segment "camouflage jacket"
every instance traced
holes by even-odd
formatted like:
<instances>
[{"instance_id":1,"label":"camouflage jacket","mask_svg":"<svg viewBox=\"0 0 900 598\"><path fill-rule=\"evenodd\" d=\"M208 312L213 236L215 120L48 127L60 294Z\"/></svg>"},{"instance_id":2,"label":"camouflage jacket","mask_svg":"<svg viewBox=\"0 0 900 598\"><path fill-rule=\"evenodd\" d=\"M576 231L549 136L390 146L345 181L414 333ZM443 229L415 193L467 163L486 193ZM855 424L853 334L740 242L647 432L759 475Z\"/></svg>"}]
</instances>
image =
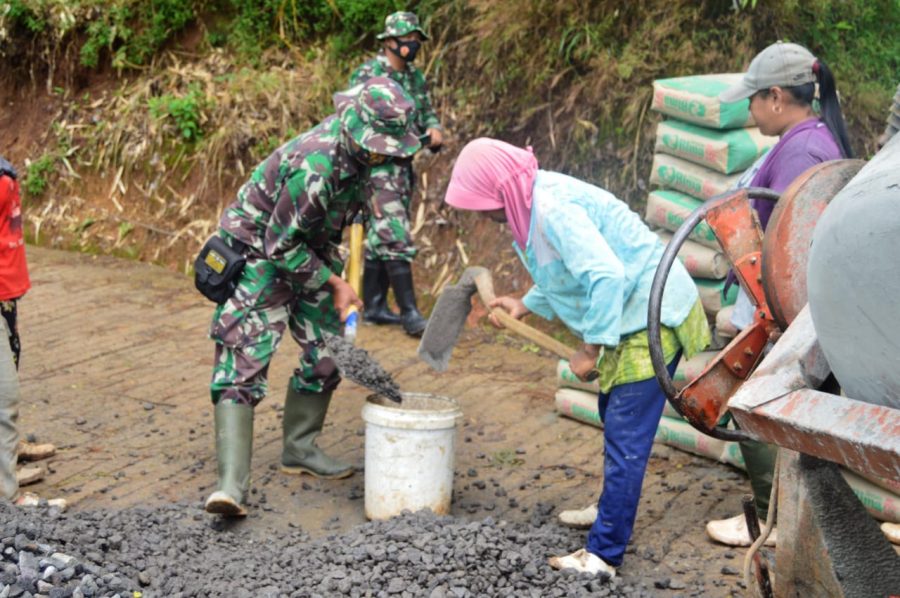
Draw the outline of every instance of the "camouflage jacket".
<instances>
[{"instance_id":1,"label":"camouflage jacket","mask_svg":"<svg viewBox=\"0 0 900 598\"><path fill-rule=\"evenodd\" d=\"M367 61L356 70L350 78L350 87L354 86L364 82L373 77L381 76L390 78L399 83L414 101L417 111L415 122L420 134L424 133L428 128L441 128L440 121L432 105L426 80L421 71L409 63L404 71L397 71L391 65L383 49L375 57Z\"/></svg>"},{"instance_id":2,"label":"camouflage jacket","mask_svg":"<svg viewBox=\"0 0 900 598\"><path fill-rule=\"evenodd\" d=\"M225 238L230 236L243 242L276 266L290 283L311 291L320 288L333 272L340 273L342 264L338 251L343 227L362 206L358 167L340 143L341 123L333 114L313 128L284 144L261 163L238 192L237 198L225 211L220 221L220 228Z\"/></svg>"}]
</instances>

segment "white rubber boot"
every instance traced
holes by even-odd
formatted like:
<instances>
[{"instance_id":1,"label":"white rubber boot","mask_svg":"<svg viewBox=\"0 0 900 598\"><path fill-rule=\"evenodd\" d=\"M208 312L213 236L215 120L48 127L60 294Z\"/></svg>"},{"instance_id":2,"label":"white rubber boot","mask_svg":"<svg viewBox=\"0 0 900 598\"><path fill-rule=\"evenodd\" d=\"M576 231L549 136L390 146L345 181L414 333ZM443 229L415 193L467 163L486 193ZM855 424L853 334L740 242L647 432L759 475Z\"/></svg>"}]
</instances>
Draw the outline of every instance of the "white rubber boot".
<instances>
[{"instance_id":1,"label":"white rubber boot","mask_svg":"<svg viewBox=\"0 0 900 598\"><path fill-rule=\"evenodd\" d=\"M598 509L596 503L579 510L564 510L559 513L558 518L560 523L568 527L579 529L587 529L591 527L596 519L598 514Z\"/></svg>"},{"instance_id":2,"label":"white rubber boot","mask_svg":"<svg viewBox=\"0 0 900 598\"><path fill-rule=\"evenodd\" d=\"M581 549L571 554L563 556L552 557L548 560L548 564L556 570L570 569L595 575L604 575L611 579L615 577L616 573L616 568L608 564L600 558L584 549Z\"/></svg>"},{"instance_id":3,"label":"white rubber boot","mask_svg":"<svg viewBox=\"0 0 900 598\"><path fill-rule=\"evenodd\" d=\"M20 495L14 502L15 505L19 507L33 507L40 506L41 502L41 498L36 494L27 492ZM68 505L66 500L61 498L50 499L46 500L47 507L55 507L61 510L65 510Z\"/></svg>"},{"instance_id":4,"label":"white rubber boot","mask_svg":"<svg viewBox=\"0 0 900 598\"><path fill-rule=\"evenodd\" d=\"M19 461L36 461L46 459L55 455L57 450L55 445L49 443L39 444L32 443L25 441L20 441L18 445L17 452Z\"/></svg>"},{"instance_id":5,"label":"white rubber boot","mask_svg":"<svg viewBox=\"0 0 900 598\"><path fill-rule=\"evenodd\" d=\"M19 488L20 487L36 483L42 480L45 475L45 471L40 466L24 466L16 469L16 477Z\"/></svg>"},{"instance_id":6,"label":"white rubber boot","mask_svg":"<svg viewBox=\"0 0 900 598\"><path fill-rule=\"evenodd\" d=\"M900 524L896 523L884 522L881 526L882 531L890 542L896 545L900 545Z\"/></svg>"},{"instance_id":7,"label":"white rubber boot","mask_svg":"<svg viewBox=\"0 0 900 598\"><path fill-rule=\"evenodd\" d=\"M715 541L729 546L740 547L749 547L752 543L745 517L741 514L731 518L723 520L716 520L708 522L706 528L707 535ZM777 528L772 530L765 543L766 546L775 546L777 539Z\"/></svg>"}]
</instances>

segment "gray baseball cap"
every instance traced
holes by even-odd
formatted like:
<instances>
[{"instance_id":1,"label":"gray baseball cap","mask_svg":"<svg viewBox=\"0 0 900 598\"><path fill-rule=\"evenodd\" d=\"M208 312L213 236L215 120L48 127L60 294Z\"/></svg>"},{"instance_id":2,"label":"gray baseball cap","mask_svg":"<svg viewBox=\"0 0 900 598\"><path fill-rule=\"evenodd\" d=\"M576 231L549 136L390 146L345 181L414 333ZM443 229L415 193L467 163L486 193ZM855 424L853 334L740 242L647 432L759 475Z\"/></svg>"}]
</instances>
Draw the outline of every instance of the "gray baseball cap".
<instances>
[{"instance_id":1,"label":"gray baseball cap","mask_svg":"<svg viewBox=\"0 0 900 598\"><path fill-rule=\"evenodd\" d=\"M719 95L719 100L723 102L735 102L748 98L758 91L768 89L774 86L791 87L817 81L813 68L817 58L803 46L796 44L779 41L760 52L752 61L742 80Z\"/></svg>"}]
</instances>

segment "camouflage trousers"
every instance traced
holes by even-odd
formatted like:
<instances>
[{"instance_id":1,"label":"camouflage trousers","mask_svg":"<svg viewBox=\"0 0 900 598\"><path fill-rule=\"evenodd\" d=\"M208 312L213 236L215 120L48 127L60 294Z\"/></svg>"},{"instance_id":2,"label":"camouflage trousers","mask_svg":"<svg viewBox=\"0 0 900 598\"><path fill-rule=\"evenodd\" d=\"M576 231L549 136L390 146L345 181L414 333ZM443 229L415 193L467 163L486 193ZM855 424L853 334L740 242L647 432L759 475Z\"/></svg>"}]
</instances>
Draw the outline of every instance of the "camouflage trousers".
<instances>
[{"instance_id":1,"label":"camouflage trousers","mask_svg":"<svg viewBox=\"0 0 900 598\"><path fill-rule=\"evenodd\" d=\"M367 182L364 186L366 204L369 208L366 230L365 257L369 260L400 260L412 262L417 252L412 239L409 211L413 188L413 178L412 161L407 159L386 163L372 168Z\"/></svg>"},{"instance_id":2,"label":"camouflage trousers","mask_svg":"<svg viewBox=\"0 0 900 598\"><path fill-rule=\"evenodd\" d=\"M276 268L266 260L248 257L235 293L228 301L216 308L208 335L215 341L215 360L211 384L211 397L214 405L223 400L255 406L261 402L267 393L269 364L287 328L300 347L299 363L289 382L298 392L321 393L333 390L341 382L337 367L323 340L323 332L339 334L340 323L329 288L324 287L314 292L303 291L280 277Z\"/></svg>"}]
</instances>

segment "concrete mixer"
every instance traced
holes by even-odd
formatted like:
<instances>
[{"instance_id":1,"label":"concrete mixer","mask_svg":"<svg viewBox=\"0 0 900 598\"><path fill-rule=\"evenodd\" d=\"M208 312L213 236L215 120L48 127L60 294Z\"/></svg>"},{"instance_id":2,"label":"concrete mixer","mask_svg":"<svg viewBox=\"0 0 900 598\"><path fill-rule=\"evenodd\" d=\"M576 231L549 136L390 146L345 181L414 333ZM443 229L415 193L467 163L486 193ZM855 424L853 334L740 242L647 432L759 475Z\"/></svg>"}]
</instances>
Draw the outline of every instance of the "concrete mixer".
<instances>
[{"instance_id":1,"label":"concrete mixer","mask_svg":"<svg viewBox=\"0 0 900 598\"><path fill-rule=\"evenodd\" d=\"M871 161L845 160L823 163L805 172L780 197L769 190L754 188L727 193L699 207L674 235L661 260L651 292L649 312L650 351L657 377L674 408L699 431L724 440L759 440L779 446L777 485L778 546L776 551L774 584L768 577L764 561L756 560L755 580L762 595L867 597L900 595L900 559L841 476L838 465L900 484L900 137L895 137ZM704 219L715 233L741 285L755 306L755 320L732 340L694 381L677 393L667 372L660 344L660 308L665 281L679 249L694 227ZM764 237L750 203L751 196L778 202ZM738 425L721 425L731 419Z\"/></svg>"}]
</instances>

